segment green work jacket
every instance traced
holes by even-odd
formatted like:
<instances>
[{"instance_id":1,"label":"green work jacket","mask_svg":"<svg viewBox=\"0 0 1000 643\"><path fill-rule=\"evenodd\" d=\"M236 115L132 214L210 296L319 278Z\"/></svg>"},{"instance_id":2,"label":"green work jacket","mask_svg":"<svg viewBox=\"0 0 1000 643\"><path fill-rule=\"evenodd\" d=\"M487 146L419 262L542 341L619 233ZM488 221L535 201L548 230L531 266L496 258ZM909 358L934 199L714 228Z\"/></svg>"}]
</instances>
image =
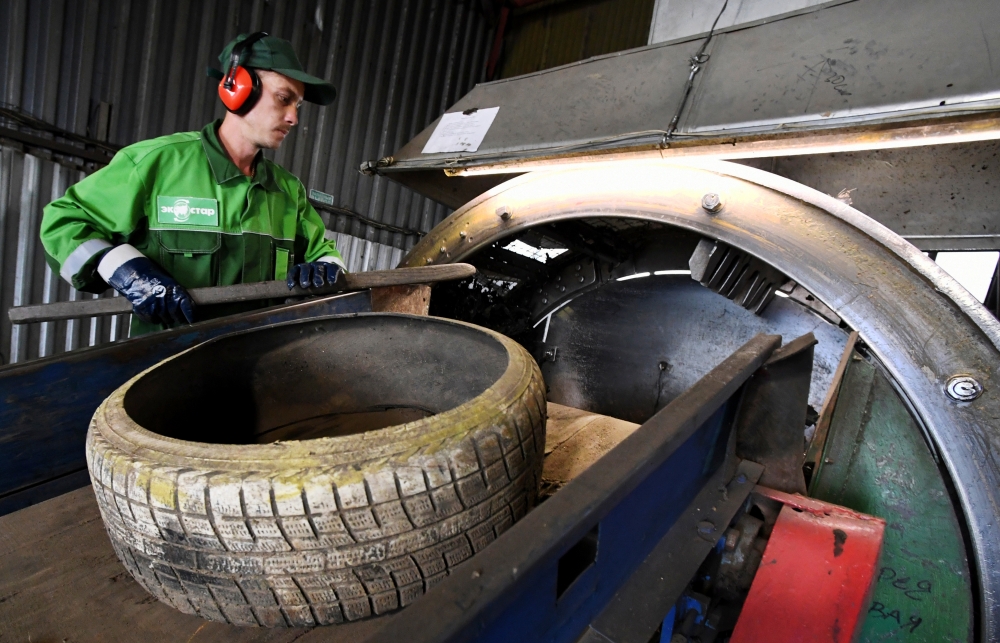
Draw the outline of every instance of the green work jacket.
<instances>
[{"instance_id":1,"label":"green work jacket","mask_svg":"<svg viewBox=\"0 0 1000 643\"><path fill-rule=\"evenodd\" d=\"M345 266L318 213L308 201L305 188L296 177L259 154L253 178L243 175L228 156L217 137L218 120L198 132L184 132L138 143L121 149L108 165L69 188L64 196L45 206L40 235L50 266L77 289L100 293L108 288L96 271L100 259L111 248L127 242L162 267L186 288L228 285L285 278L290 267L298 262L324 260ZM196 312L200 320L237 311L232 307L200 307ZM163 327L145 324L133 316L132 335Z\"/></svg>"}]
</instances>

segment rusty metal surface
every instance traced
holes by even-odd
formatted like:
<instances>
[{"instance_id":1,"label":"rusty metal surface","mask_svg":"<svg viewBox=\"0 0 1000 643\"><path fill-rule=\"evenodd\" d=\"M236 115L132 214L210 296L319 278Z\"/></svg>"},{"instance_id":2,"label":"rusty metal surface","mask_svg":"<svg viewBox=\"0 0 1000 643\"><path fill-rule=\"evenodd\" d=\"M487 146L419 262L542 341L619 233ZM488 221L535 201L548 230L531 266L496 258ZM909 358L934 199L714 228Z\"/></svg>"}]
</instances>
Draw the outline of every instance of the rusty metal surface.
<instances>
[{"instance_id":1,"label":"rusty metal surface","mask_svg":"<svg viewBox=\"0 0 1000 643\"><path fill-rule=\"evenodd\" d=\"M1000 534L994 528L1000 503L1000 433L993 418L1000 417L1000 395L995 387L1000 363L1000 323L951 278L913 246L845 203L789 180L743 166L718 161L689 167L661 162L596 165L527 175L510 181L469 203L442 223L404 259L404 263L458 261L497 240L547 222L597 216L655 221L681 227L737 247L763 260L806 288L854 329L884 365L930 439L954 485L970 535L973 557L978 573L982 639L1000 637ZM955 403L945 396L944 385L956 373L971 374L984 385L984 394L970 403ZM727 205L719 214L708 214L700 205L704 193L721 193ZM507 221L495 215L501 205L513 212Z\"/></svg>"},{"instance_id":2,"label":"rusty metal surface","mask_svg":"<svg viewBox=\"0 0 1000 643\"><path fill-rule=\"evenodd\" d=\"M806 494L806 485L802 469L806 420L813 364L814 347L817 341L813 334L809 333L782 346L749 381L737 421L737 455L766 466L759 484L791 493Z\"/></svg>"},{"instance_id":3,"label":"rusty metal surface","mask_svg":"<svg viewBox=\"0 0 1000 643\"><path fill-rule=\"evenodd\" d=\"M384 312L403 313L421 315L427 315L429 311L431 288L427 285L414 285L410 286L390 286L374 288L371 290L372 312Z\"/></svg>"},{"instance_id":4,"label":"rusty metal surface","mask_svg":"<svg viewBox=\"0 0 1000 643\"><path fill-rule=\"evenodd\" d=\"M839 398L839 392L846 370L853 355L858 338L858 333L853 330L849 336L822 405L818 407L819 413L813 434L809 442L805 457L805 465L810 471L814 471L820 462L829 430L831 420Z\"/></svg>"}]
</instances>

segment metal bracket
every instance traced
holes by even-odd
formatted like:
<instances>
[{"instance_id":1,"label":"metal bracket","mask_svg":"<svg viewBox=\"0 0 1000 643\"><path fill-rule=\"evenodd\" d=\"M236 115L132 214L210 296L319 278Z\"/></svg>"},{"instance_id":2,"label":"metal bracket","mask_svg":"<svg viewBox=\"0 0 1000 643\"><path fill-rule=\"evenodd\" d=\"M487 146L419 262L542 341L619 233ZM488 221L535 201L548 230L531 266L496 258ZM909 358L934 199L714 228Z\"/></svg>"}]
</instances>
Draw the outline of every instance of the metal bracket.
<instances>
[{"instance_id":1,"label":"metal bracket","mask_svg":"<svg viewBox=\"0 0 1000 643\"><path fill-rule=\"evenodd\" d=\"M754 256L721 242L709 239L701 239L689 261L692 279L732 300L741 306L757 314L761 314L773 298L775 290L789 279L782 273Z\"/></svg>"},{"instance_id":2,"label":"metal bracket","mask_svg":"<svg viewBox=\"0 0 1000 643\"><path fill-rule=\"evenodd\" d=\"M744 460L728 481L722 468L704 488L622 588L618 591L601 614L594 620L578 643L646 643L660 624L664 616L682 593L749 495L764 469L760 464Z\"/></svg>"},{"instance_id":3,"label":"metal bracket","mask_svg":"<svg viewBox=\"0 0 1000 643\"><path fill-rule=\"evenodd\" d=\"M582 258L567 265L545 284L537 288L530 302L531 316L532 320L540 319L566 302L584 292L597 287L607 280L608 270L599 262L591 258Z\"/></svg>"},{"instance_id":4,"label":"metal bracket","mask_svg":"<svg viewBox=\"0 0 1000 643\"><path fill-rule=\"evenodd\" d=\"M788 281L779 288L779 291L788 295L788 298L807 308L824 319L834 324L839 326L842 321L840 316L800 285L793 281Z\"/></svg>"}]
</instances>

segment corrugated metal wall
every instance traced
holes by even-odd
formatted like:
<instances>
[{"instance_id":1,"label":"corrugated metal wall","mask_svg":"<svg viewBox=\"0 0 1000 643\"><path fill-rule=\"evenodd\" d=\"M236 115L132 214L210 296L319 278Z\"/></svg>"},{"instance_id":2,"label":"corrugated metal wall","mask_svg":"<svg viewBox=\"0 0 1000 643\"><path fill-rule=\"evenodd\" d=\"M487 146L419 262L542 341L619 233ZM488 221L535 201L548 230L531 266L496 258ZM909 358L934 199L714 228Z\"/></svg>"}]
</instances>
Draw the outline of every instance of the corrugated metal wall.
<instances>
[{"instance_id":1,"label":"corrugated metal wall","mask_svg":"<svg viewBox=\"0 0 1000 643\"><path fill-rule=\"evenodd\" d=\"M507 26L499 78L508 78L570 63L596 56L647 45L655 0L577 0L579 1L543 2L514 10Z\"/></svg>"},{"instance_id":2,"label":"corrugated metal wall","mask_svg":"<svg viewBox=\"0 0 1000 643\"><path fill-rule=\"evenodd\" d=\"M224 113L203 70L236 33L261 30L291 40L306 70L331 80L339 90L336 102L327 108L304 103L299 124L272 158L301 178L307 187L333 196L335 206L392 226L426 232L447 215L447 208L383 178L362 176L357 170L361 161L385 157L414 136L481 79L492 34L475 0L0 0L0 101L71 132L121 145L178 131L198 129ZM3 364L119 338L127 320L111 319L42 324L12 329L5 313L10 306L92 296L74 292L45 266L37 234L42 207L84 176L76 169L5 146L0 157L0 352ZM353 270L393 267L418 236L376 228L348 215L322 212L332 236L338 240Z\"/></svg>"}]
</instances>

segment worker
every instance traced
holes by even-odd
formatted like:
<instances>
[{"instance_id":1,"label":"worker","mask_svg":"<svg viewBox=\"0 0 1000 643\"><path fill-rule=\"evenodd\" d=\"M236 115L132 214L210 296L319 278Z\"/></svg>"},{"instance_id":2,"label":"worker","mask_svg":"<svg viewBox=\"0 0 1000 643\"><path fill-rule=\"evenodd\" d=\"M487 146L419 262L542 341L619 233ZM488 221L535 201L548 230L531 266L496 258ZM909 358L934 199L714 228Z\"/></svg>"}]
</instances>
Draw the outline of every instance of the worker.
<instances>
[{"instance_id":1,"label":"worker","mask_svg":"<svg viewBox=\"0 0 1000 643\"><path fill-rule=\"evenodd\" d=\"M102 292L110 285L132 303L133 313L130 336L248 309L247 305L214 306L196 311L187 289L280 279L306 288L335 282L345 265L333 241L325 238L325 225L308 200L304 186L294 175L263 157L262 149L277 149L297 122L301 101L330 105L337 93L330 83L305 73L289 42L261 32L238 37L226 46L219 58L224 70L208 70L219 81L218 92L228 114L197 132L179 133L137 143L121 149L108 165L68 189L64 196L45 206L40 235L50 266L79 291Z\"/></svg>"}]
</instances>

